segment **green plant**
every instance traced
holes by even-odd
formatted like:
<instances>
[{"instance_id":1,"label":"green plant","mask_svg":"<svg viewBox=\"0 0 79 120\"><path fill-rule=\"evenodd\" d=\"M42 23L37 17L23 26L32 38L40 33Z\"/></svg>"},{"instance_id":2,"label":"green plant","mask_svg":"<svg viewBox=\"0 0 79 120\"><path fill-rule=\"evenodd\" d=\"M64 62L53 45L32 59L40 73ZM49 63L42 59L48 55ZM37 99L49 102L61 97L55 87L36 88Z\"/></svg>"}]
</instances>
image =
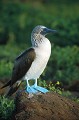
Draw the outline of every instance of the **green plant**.
<instances>
[{"instance_id":1,"label":"green plant","mask_svg":"<svg viewBox=\"0 0 79 120\"><path fill-rule=\"evenodd\" d=\"M12 1L8 1L7 3L3 2L2 5L0 12L1 10L0 19L0 39L3 35L5 37L6 35L7 39L6 38L3 40L11 41L12 39L15 43L20 44L28 42L29 45L30 41L30 33L35 26L39 24L44 25L48 27L56 29L58 32L58 34L57 35L53 37L51 34L50 39L52 40L53 38L53 42L58 45L61 46L65 46L69 45L71 46L75 44L75 45L79 45L79 33L78 35L79 28L79 15L78 11L79 7L77 3L75 4L61 4L61 1L59 4L48 2L52 4L47 5L39 4L39 1L37 5L32 3L28 4L17 2ZM13 35L13 39L10 38L11 34ZM62 13L61 11L62 9Z\"/></svg>"},{"instance_id":2,"label":"green plant","mask_svg":"<svg viewBox=\"0 0 79 120\"><path fill-rule=\"evenodd\" d=\"M65 90L60 87L60 82L58 80L54 85L51 81L48 83L44 80L39 80L38 83L39 85L45 87L46 88L50 91L52 91L61 95L74 101L78 103L79 103L79 97L78 99L75 95L74 97L73 94L69 91L63 91Z\"/></svg>"},{"instance_id":3,"label":"green plant","mask_svg":"<svg viewBox=\"0 0 79 120\"><path fill-rule=\"evenodd\" d=\"M14 100L12 100L8 98L7 98L4 96L0 96L0 118L3 119L10 119L11 116L15 108Z\"/></svg>"},{"instance_id":4,"label":"green plant","mask_svg":"<svg viewBox=\"0 0 79 120\"><path fill-rule=\"evenodd\" d=\"M73 100L78 103L79 103L79 98L75 96L73 96L73 94L69 91L64 91L63 93L62 91L62 96L66 97Z\"/></svg>"},{"instance_id":5,"label":"green plant","mask_svg":"<svg viewBox=\"0 0 79 120\"><path fill-rule=\"evenodd\" d=\"M3 78L10 78L12 70L13 64L12 62L8 61L7 62L4 58L4 60L1 60L0 63L0 77Z\"/></svg>"},{"instance_id":6,"label":"green plant","mask_svg":"<svg viewBox=\"0 0 79 120\"><path fill-rule=\"evenodd\" d=\"M62 94L62 90L63 91L60 87L56 87L56 85L60 84L60 82L58 80L55 85L51 82L51 81L47 84L45 80L39 80L38 84L41 86L45 87L46 88L50 91L52 91L59 94Z\"/></svg>"},{"instance_id":7,"label":"green plant","mask_svg":"<svg viewBox=\"0 0 79 120\"><path fill-rule=\"evenodd\" d=\"M54 46L56 47L52 47L52 52L51 57L49 63L49 65L48 65L46 70L44 74L43 76L42 74L42 78L46 80L51 80L60 81L64 84L71 84L72 81L77 80L79 79L79 48L77 46L73 46L73 47L68 46L64 48L58 47L60 46Z\"/></svg>"}]
</instances>

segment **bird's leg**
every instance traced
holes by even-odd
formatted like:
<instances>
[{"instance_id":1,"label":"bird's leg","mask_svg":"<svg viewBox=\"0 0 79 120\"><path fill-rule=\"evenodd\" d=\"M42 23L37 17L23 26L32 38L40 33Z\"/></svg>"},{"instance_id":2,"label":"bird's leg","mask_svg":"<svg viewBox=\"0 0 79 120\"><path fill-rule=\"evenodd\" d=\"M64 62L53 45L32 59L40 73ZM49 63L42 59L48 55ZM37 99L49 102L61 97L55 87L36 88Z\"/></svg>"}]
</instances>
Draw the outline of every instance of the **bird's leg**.
<instances>
[{"instance_id":1,"label":"bird's leg","mask_svg":"<svg viewBox=\"0 0 79 120\"><path fill-rule=\"evenodd\" d=\"M26 92L31 93L37 93L39 91L35 90L31 85L30 87L28 80L25 81L27 81Z\"/></svg>"},{"instance_id":2,"label":"bird's leg","mask_svg":"<svg viewBox=\"0 0 79 120\"><path fill-rule=\"evenodd\" d=\"M38 91L44 93L48 92L49 91L45 88L41 87L37 85L37 79L35 79L35 84L31 87Z\"/></svg>"},{"instance_id":3,"label":"bird's leg","mask_svg":"<svg viewBox=\"0 0 79 120\"><path fill-rule=\"evenodd\" d=\"M28 80L26 80L27 84L27 87L30 87Z\"/></svg>"},{"instance_id":4,"label":"bird's leg","mask_svg":"<svg viewBox=\"0 0 79 120\"><path fill-rule=\"evenodd\" d=\"M37 79L35 79L35 83L34 86L37 87Z\"/></svg>"}]
</instances>

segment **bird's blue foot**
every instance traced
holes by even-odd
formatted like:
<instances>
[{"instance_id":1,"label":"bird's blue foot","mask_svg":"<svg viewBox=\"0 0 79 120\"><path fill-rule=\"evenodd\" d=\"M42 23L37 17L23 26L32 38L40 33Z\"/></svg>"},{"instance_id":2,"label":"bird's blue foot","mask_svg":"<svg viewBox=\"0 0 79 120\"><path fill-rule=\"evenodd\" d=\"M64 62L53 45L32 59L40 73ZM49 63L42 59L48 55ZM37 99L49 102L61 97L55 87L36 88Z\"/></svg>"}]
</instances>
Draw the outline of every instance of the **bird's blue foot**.
<instances>
[{"instance_id":1,"label":"bird's blue foot","mask_svg":"<svg viewBox=\"0 0 79 120\"><path fill-rule=\"evenodd\" d=\"M38 86L33 85L32 87L31 85L32 88L39 92L45 93L49 91L45 88Z\"/></svg>"},{"instance_id":2,"label":"bird's blue foot","mask_svg":"<svg viewBox=\"0 0 79 120\"><path fill-rule=\"evenodd\" d=\"M34 93L34 94L38 92L38 91L31 86L29 86L26 88L26 92L30 93Z\"/></svg>"}]
</instances>

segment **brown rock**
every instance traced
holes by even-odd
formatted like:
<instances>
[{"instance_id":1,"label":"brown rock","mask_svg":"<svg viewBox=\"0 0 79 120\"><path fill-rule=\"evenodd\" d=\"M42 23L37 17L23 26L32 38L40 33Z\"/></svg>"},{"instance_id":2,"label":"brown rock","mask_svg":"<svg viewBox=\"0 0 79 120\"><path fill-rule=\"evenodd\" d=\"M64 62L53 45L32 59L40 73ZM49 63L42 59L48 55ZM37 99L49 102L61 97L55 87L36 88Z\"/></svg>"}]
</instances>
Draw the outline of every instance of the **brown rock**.
<instances>
[{"instance_id":1,"label":"brown rock","mask_svg":"<svg viewBox=\"0 0 79 120\"><path fill-rule=\"evenodd\" d=\"M73 101L71 101L71 100L61 96L58 94L51 92L44 94L35 95L31 98L28 98L28 94L24 92L20 93L18 93L16 99L16 112L14 117L13 120L79 120L79 104Z\"/></svg>"}]
</instances>

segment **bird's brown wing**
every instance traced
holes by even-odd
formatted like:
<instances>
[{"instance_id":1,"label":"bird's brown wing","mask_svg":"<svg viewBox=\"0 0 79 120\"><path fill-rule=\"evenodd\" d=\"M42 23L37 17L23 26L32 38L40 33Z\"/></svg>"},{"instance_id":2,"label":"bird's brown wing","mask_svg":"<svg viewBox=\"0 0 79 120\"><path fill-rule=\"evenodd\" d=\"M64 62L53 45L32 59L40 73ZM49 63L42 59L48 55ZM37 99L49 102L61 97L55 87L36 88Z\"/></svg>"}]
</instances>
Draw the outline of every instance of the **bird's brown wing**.
<instances>
[{"instance_id":1,"label":"bird's brown wing","mask_svg":"<svg viewBox=\"0 0 79 120\"><path fill-rule=\"evenodd\" d=\"M27 72L31 66L31 65L34 60L36 56L36 55L33 48L31 48L25 51L19 56L15 59L15 61L12 74L11 82L10 86L11 86L17 81L24 77L24 76Z\"/></svg>"}]
</instances>

